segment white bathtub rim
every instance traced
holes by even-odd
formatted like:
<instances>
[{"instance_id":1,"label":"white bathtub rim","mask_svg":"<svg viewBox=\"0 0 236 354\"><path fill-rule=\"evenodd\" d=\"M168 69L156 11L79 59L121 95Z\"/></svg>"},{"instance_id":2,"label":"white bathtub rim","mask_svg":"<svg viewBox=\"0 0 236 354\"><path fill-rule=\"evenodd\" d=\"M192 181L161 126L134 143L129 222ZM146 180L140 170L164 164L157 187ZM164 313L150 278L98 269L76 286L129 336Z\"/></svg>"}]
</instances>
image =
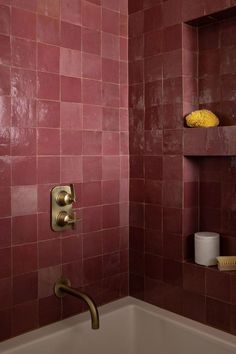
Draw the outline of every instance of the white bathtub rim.
<instances>
[{"instance_id":1,"label":"white bathtub rim","mask_svg":"<svg viewBox=\"0 0 236 354\"><path fill-rule=\"evenodd\" d=\"M128 311L136 307L150 314L158 317L163 320L176 325L188 331L195 332L200 335L205 337L212 341L217 342L222 345L226 345L236 350L236 336L231 334L214 328L166 310L137 299L129 296L115 301L99 307L99 312L101 319L101 327L102 325L102 317L105 317L117 311L126 309ZM45 339L55 333L70 331L72 327L76 327L82 324L89 324L89 331L91 327L91 321L89 312L85 312L45 326L36 329L31 331L9 339L0 343L0 351L7 351L17 347L23 347L30 342L39 342L43 336Z\"/></svg>"}]
</instances>

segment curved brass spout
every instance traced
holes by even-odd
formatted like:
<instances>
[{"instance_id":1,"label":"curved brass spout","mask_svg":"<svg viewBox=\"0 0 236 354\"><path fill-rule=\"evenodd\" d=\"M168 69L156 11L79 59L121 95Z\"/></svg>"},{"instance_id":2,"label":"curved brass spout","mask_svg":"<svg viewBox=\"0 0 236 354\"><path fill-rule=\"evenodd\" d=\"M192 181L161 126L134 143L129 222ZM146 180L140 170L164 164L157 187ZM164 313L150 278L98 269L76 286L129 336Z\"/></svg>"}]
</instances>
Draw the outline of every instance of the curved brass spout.
<instances>
[{"instance_id":1,"label":"curved brass spout","mask_svg":"<svg viewBox=\"0 0 236 354\"><path fill-rule=\"evenodd\" d=\"M69 280L61 278L55 283L54 287L54 291L55 295L59 298L63 297L67 294L69 294L77 298L81 299L88 305L91 317L92 325L92 329L99 329L99 315L97 307L95 303L91 298L91 297L84 293L78 291L72 288Z\"/></svg>"}]
</instances>

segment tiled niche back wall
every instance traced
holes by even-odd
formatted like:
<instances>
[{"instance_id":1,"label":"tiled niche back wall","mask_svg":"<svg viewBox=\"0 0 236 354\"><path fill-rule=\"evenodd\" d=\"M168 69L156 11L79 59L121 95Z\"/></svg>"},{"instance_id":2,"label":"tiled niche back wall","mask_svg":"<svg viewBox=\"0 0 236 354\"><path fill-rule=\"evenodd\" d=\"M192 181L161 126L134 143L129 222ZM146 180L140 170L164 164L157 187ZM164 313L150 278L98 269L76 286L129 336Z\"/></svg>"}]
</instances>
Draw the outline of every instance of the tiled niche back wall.
<instances>
[{"instance_id":1,"label":"tiled niche back wall","mask_svg":"<svg viewBox=\"0 0 236 354\"><path fill-rule=\"evenodd\" d=\"M128 18L126 0L28 0L0 0L0 6L0 205L0 340L5 339L71 315L85 309L79 301L67 298L62 302L53 296L53 284L61 274L70 278L73 286L84 289L94 297L98 305L128 294L128 205L129 193L128 119L127 34ZM64 233L53 233L50 229L50 190L53 185L75 183L77 196L76 206L80 220L76 231Z\"/></svg>"},{"instance_id":2,"label":"tiled niche back wall","mask_svg":"<svg viewBox=\"0 0 236 354\"><path fill-rule=\"evenodd\" d=\"M236 55L236 18L232 17L221 21L216 21L215 23L197 28L193 29L192 44L193 49L192 57L187 64L192 66L188 69L192 71L193 81L192 90L196 92L195 97L195 105L199 104L199 108L208 108L217 114L220 118L221 125L236 125L235 112L236 105L235 100L235 84L234 86L236 71L235 67Z\"/></svg>"},{"instance_id":3,"label":"tiled niche back wall","mask_svg":"<svg viewBox=\"0 0 236 354\"><path fill-rule=\"evenodd\" d=\"M232 333L236 332L235 316L236 310L235 292L236 282L235 273L219 273L216 269L200 267L186 259L193 254L192 234L199 228L199 177L202 204L209 195L208 204L212 194L216 199L226 180L218 185L213 184L211 170L219 164L218 157L216 163L211 164L211 158L203 157L199 160L195 157L184 157L183 150L184 115L199 106L198 93L198 43L208 46L214 45L210 38L211 29L209 26L208 40L198 41L198 29L185 23L218 11L235 6L235 1L228 0L213 2L209 0L194 1L184 0L150 1L129 1L129 100L130 122L130 294L149 302L207 324ZM207 84L212 80L205 77L216 62L210 50L200 66L206 65L201 77L200 93L204 91L209 95L200 95L200 99L210 98L208 102L199 101L210 106L214 101L213 85ZM218 172L221 175L228 174L228 179L235 175L234 158L221 158L225 163ZM201 226L216 229L210 221L211 210L207 210L207 217L201 216ZM208 136L209 150L214 153L214 143ZM233 242L234 235L228 233L225 238ZM232 55L231 62L227 70L234 70ZM226 118L223 122L232 124L232 116L230 112L230 123ZM234 196L234 185L228 186L230 190ZM207 182L204 178L204 172L208 173ZM197 145L197 134L193 141ZM234 209L232 199L230 211ZM231 98L229 106L234 104ZM221 196L221 203L226 196ZM220 36L224 31L222 26ZM234 74L230 71L231 79ZM230 93L234 92L234 85ZM201 208L202 214L205 209Z\"/></svg>"}]
</instances>

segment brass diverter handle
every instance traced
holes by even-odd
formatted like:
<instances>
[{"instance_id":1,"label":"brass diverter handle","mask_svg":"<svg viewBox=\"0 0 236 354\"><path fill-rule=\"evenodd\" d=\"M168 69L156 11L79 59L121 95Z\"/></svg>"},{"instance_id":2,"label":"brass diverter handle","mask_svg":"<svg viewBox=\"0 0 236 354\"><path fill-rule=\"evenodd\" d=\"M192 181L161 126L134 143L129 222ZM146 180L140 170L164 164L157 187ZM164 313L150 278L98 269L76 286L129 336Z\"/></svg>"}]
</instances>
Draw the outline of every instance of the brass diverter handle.
<instances>
[{"instance_id":1,"label":"brass diverter handle","mask_svg":"<svg viewBox=\"0 0 236 354\"><path fill-rule=\"evenodd\" d=\"M76 214L73 209L73 204L76 200L75 195L74 186L75 185L71 184L66 186L57 186L52 189L51 194L51 227L53 231L61 231L65 229L70 229L75 227L76 221Z\"/></svg>"},{"instance_id":2,"label":"brass diverter handle","mask_svg":"<svg viewBox=\"0 0 236 354\"><path fill-rule=\"evenodd\" d=\"M58 214L57 219L57 225L63 227L67 225L73 225L75 224L77 219L76 218L76 214L74 211L72 215L69 215L67 212L63 211L62 211Z\"/></svg>"}]
</instances>

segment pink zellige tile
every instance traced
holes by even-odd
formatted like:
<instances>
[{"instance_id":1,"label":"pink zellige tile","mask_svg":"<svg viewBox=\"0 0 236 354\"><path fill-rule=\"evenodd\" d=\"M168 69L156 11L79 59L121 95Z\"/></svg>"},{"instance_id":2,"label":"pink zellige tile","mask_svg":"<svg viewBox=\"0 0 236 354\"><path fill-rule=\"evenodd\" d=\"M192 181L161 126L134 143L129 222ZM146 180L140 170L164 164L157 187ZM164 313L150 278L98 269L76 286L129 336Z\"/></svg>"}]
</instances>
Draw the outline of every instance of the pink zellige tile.
<instances>
[{"instance_id":1,"label":"pink zellige tile","mask_svg":"<svg viewBox=\"0 0 236 354\"><path fill-rule=\"evenodd\" d=\"M61 46L68 48L79 50L81 49L81 27L67 22L61 22Z\"/></svg>"},{"instance_id":2,"label":"pink zellige tile","mask_svg":"<svg viewBox=\"0 0 236 354\"><path fill-rule=\"evenodd\" d=\"M102 132L94 131L84 131L83 134L83 154L86 155L101 155L102 151Z\"/></svg>"},{"instance_id":3,"label":"pink zellige tile","mask_svg":"<svg viewBox=\"0 0 236 354\"><path fill-rule=\"evenodd\" d=\"M0 35L0 63L2 64L9 65L10 63L10 57L11 53L10 46L10 36Z\"/></svg>"},{"instance_id":4,"label":"pink zellige tile","mask_svg":"<svg viewBox=\"0 0 236 354\"><path fill-rule=\"evenodd\" d=\"M103 32L102 37L102 56L106 58L114 59L115 60L119 60L120 56L120 42L119 37L109 33Z\"/></svg>"},{"instance_id":5,"label":"pink zellige tile","mask_svg":"<svg viewBox=\"0 0 236 354\"><path fill-rule=\"evenodd\" d=\"M87 130L102 130L102 123L103 111L101 106L91 105L83 105L83 128Z\"/></svg>"},{"instance_id":6,"label":"pink zellige tile","mask_svg":"<svg viewBox=\"0 0 236 354\"><path fill-rule=\"evenodd\" d=\"M37 117L37 124L40 128L41 127L59 128L60 124L60 105L58 102L43 100L38 100L37 103L37 113L36 111Z\"/></svg>"},{"instance_id":7,"label":"pink zellige tile","mask_svg":"<svg viewBox=\"0 0 236 354\"><path fill-rule=\"evenodd\" d=\"M11 33L15 36L30 39L35 39L36 35L36 16L34 13L26 11L21 9L14 8L13 7L12 12Z\"/></svg>"},{"instance_id":8,"label":"pink zellige tile","mask_svg":"<svg viewBox=\"0 0 236 354\"><path fill-rule=\"evenodd\" d=\"M11 223L10 218L0 218L0 248L9 247L11 243Z\"/></svg>"},{"instance_id":9,"label":"pink zellige tile","mask_svg":"<svg viewBox=\"0 0 236 354\"><path fill-rule=\"evenodd\" d=\"M99 80L101 79L102 71L102 58L98 55L87 53L82 53L82 76L85 78L93 79L95 80Z\"/></svg>"},{"instance_id":10,"label":"pink zellige tile","mask_svg":"<svg viewBox=\"0 0 236 354\"><path fill-rule=\"evenodd\" d=\"M26 157L21 156L23 157L14 157L12 160L12 185L32 185L36 184L36 158L34 157L30 157L24 156ZM24 171L24 173L21 172Z\"/></svg>"},{"instance_id":11,"label":"pink zellige tile","mask_svg":"<svg viewBox=\"0 0 236 354\"><path fill-rule=\"evenodd\" d=\"M34 12L36 11L37 7L37 1L35 0L31 1L25 0L10 0L10 2L11 2L13 6L27 10Z\"/></svg>"},{"instance_id":12,"label":"pink zellige tile","mask_svg":"<svg viewBox=\"0 0 236 354\"><path fill-rule=\"evenodd\" d=\"M120 29L120 17L119 13L103 8L102 13L102 30L105 32L112 33L118 35L119 35Z\"/></svg>"},{"instance_id":13,"label":"pink zellige tile","mask_svg":"<svg viewBox=\"0 0 236 354\"><path fill-rule=\"evenodd\" d=\"M1 310L5 308L9 308L11 305L12 298L11 291L11 280L10 278L0 279L0 298L1 302L0 309ZM4 326L5 328L5 325Z\"/></svg>"},{"instance_id":14,"label":"pink zellige tile","mask_svg":"<svg viewBox=\"0 0 236 354\"><path fill-rule=\"evenodd\" d=\"M118 131L119 129L119 110L116 108L104 107L103 110L103 118L102 127L104 131ZM120 111L120 117L122 116L121 120L123 121L123 116L122 117L123 112ZM126 118L128 117L124 118L124 119L128 119ZM122 128L121 130L123 130Z\"/></svg>"},{"instance_id":15,"label":"pink zellige tile","mask_svg":"<svg viewBox=\"0 0 236 354\"><path fill-rule=\"evenodd\" d=\"M0 123L1 127L8 127L10 126L11 110L11 102L10 97L2 96L0 96L0 104L1 108L0 115Z\"/></svg>"},{"instance_id":16,"label":"pink zellige tile","mask_svg":"<svg viewBox=\"0 0 236 354\"><path fill-rule=\"evenodd\" d=\"M0 278L6 278L11 276L11 267L12 269L11 261L12 263L11 249L9 248L2 248L4 249L0 249L1 264L0 271Z\"/></svg>"},{"instance_id":17,"label":"pink zellige tile","mask_svg":"<svg viewBox=\"0 0 236 354\"><path fill-rule=\"evenodd\" d=\"M37 11L42 14L46 16L54 17L58 18L60 15L60 2L57 0L42 0L38 1L37 2Z\"/></svg>"},{"instance_id":18,"label":"pink zellige tile","mask_svg":"<svg viewBox=\"0 0 236 354\"><path fill-rule=\"evenodd\" d=\"M55 239L53 240L49 240L40 242L38 245L39 268L49 267L50 266L54 266L60 264L60 241L59 239Z\"/></svg>"},{"instance_id":19,"label":"pink zellige tile","mask_svg":"<svg viewBox=\"0 0 236 354\"><path fill-rule=\"evenodd\" d=\"M36 242L35 244L23 245L13 247L13 274L16 275L26 273L31 271L35 271L37 268L37 247Z\"/></svg>"},{"instance_id":20,"label":"pink zellige tile","mask_svg":"<svg viewBox=\"0 0 236 354\"><path fill-rule=\"evenodd\" d=\"M60 180L60 158L58 157L51 156L49 157L38 157L38 171L37 175L38 181L39 184L52 183L58 183Z\"/></svg>"},{"instance_id":21,"label":"pink zellige tile","mask_svg":"<svg viewBox=\"0 0 236 354\"><path fill-rule=\"evenodd\" d=\"M26 216L18 216L13 218L12 221L12 241L13 245L29 243L35 242L37 239L37 216L35 215L28 215Z\"/></svg>"},{"instance_id":22,"label":"pink zellige tile","mask_svg":"<svg viewBox=\"0 0 236 354\"><path fill-rule=\"evenodd\" d=\"M119 179L120 175L120 157L118 156L104 156L103 159L102 170L102 174L103 180L114 180Z\"/></svg>"},{"instance_id":23,"label":"pink zellige tile","mask_svg":"<svg viewBox=\"0 0 236 354\"><path fill-rule=\"evenodd\" d=\"M89 206L100 205L102 200L101 195L101 182L99 181L95 182L93 182L83 183L82 188L82 205L85 206Z\"/></svg>"},{"instance_id":24,"label":"pink zellige tile","mask_svg":"<svg viewBox=\"0 0 236 354\"><path fill-rule=\"evenodd\" d=\"M0 191L2 194L2 202L0 206L0 217L4 217L12 215L11 214L11 191L10 187L3 186L5 187L0 187Z\"/></svg>"},{"instance_id":25,"label":"pink zellige tile","mask_svg":"<svg viewBox=\"0 0 236 354\"><path fill-rule=\"evenodd\" d=\"M83 103L88 104L92 104L101 105L102 101L102 85L100 81L91 80L85 79L83 79L82 84L82 88L83 96L82 94Z\"/></svg>"},{"instance_id":26,"label":"pink zellige tile","mask_svg":"<svg viewBox=\"0 0 236 354\"><path fill-rule=\"evenodd\" d=\"M77 129L78 130L82 129L82 105L77 103L67 102L61 102L60 107L61 124L61 128L73 129Z\"/></svg>"},{"instance_id":27,"label":"pink zellige tile","mask_svg":"<svg viewBox=\"0 0 236 354\"><path fill-rule=\"evenodd\" d=\"M119 204L114 204L116 205L107 205L103 206L103 228L108 228L115 227L119 226Z\"/></svg>"},{"instance_id":28,"label":"pink zellige tile","mask_svg":"<svg viewBox=\"0 0 236 354\"><path fill-rule=\"evenodd\" d=\"M82 160L81 156L68 156L66 157L61 157L61 177L62 181L67 183L70 181L77 182L81 182L82 180Z\"/></svg>"},{"instance_id":29,"label":"pink zellige tile","mask_svg":"<svg viewBox=\"0 0 236 354\"><path fill-rule=\"evenodd\" d=\"M104 204L110 204L117 203L119 202L120 192L120 181L118 180L112 180L110 181L103 181L102 188L102 200Z\"/></svg>"},{"instance_id":30,"label":"pink zellige tile","mask_svg":"<svg viewBox=\"0 0 236 354\"><path fill-rule=\"evenodd\" d=\"M58 129L39 128L37 133L38 145L38 154L41 155L59 155L60 153L60 133Z\"/></svg>"},{"instance_id":31,"label":"pink zellige tile","mask_svg":"<svg viewBox=\"0 0 236 354\"><path fill-rule=\"evenodd\" d=\"M60 299L57 299L53 294L52 296L46 297L39 299L39 314L38 312L39 318L39 326L44 326L49 324L60 320L61 316L61 306Z\"/></svg>"},{"instance_id":32,"label":"pink zellige tile","mask_svg":"<svg viewBox=\"0 0 236 354\"><path fill-rule=\"evenodd\" d=\"M103 81L108 82L119 83L119 78L120 80L119 73L120 75L119 66L119 61L103 58L102 61L102 77Z\"/></svg>"},{"instance_id":33,"label":"pink zellige tile","mask_svg":"<svg viewBox=\"0 0 236 354\"><path fill-rule=\"evenodd\" d=\"M98 156L84 156L83 159L83 181L86 182L101 180L102 174L102 157Z\"/></svg>"},{"instance_id":34,"label":"pink zellige tile","mask_svg":"<svg viewBox=\"0 0 236 354\"><path fill-rule=\"evenodd\" d=\"M37 20L37 37L40 42L48 43L49 44L58 45L59 43L59 21L50 17L46 16L38 15Z\"/></svg>"},{"instance_id":35,"label":"pink zellige tile","mask_svg":"<svg viewBox=\"0 0 236 354\"><path fill-rule=\"evenodd\" d=\"M69 77L65 76L61 76L61 100L67 102L81 102L81 80L77 78Z\"/></svg>"},{"instance_id":36,"label":"pink zellige tile","mask_svg":"<svg viewBox=\"0 0 236 354\"><path fill-rule=\"evenodd\" d=\"M94 54L101 55L101 32L100 32L85 28L83 28L82 31L82 47L83 51L89 53Z\"/></svg>"},{"instance_id":37,"label":"pink zellige tile","mask_svg":"<svg viewBox=\"0 0 236 354\"><path fill-rule=\"evenodd\" d=\"M102 256L98 256L96 257L90 258L84 261L84 284L90 284L101 279L102 277Z\"/></svg>"},{"instance_id":38,"label":"pink zellige tile","mask_svg":"<svg viewBox=\"0 0 236 354\"><path fill-rule=\"evenodd\" d=\"M81 77L81 67L82 66L81 59L81 52L76 50L74 50L67 48L61 48L60 51L60 74L65 76L76 77Z\"/></svg>"},{"instance_id":39,"label":"pink zellige tile","mask_svg":"<svg viewBox=\"0 0 236 354\"><path fill-rule=\"evenodd\" d=\"M23 97L34 98L36 94L36 75L34 71L29 70L17 69L13 69L12 67L11 74L11 93L13 97Z\"/></svg>"},{"instance_id":40,"label":"pink zellige tile","mask_svg":"<svg viewBox=\"0 0 236 354\"><path fill-rule=\"evenodd\" d=\"M98 231L102 229L102 207L100 206L95 206L93 207L88 207L83 209L83 221L82 219L83 227L83 232L86 233L96 231Z\"/></svg>"},{"instance_id":41,"label":"pink zellige tile","mask_svg":"<svg viewBox=\"0 0 236 354\"><path fill-rule=\"evenodd\" d=\"M86 258L94 257L102 254L102 232L98 231L99 232L93 232L83 235L83 257Z\"/></svg>"},{"instance_id":42,"label":"pink zellige tile","mask_svg":"<svg viewBox=\"0 0 236 354\"><path fill-rule=\"evenodd\" d=\"M64 155L80 155L82 152L82 133L81 131L67 130L63 130L61 138L61 154Z\"/></svg>"},{"instance_id":43,"label":"pink zellige tile","mask_svg":"<svg viewBox=\"0 0 236 354\"><path fill-rule=\"evenodd\" d=\"M74 261L78 261L81 257L82 259L82 237L80 236L71 236L73 237L63 238L62 241L62 262L65 263L66 263Z\"/></svg>"},{"instance_id":44,"label":"pink zellige tile","mask_svg":"<svg viewBox=\"0 0 236 354\"><path fill-rule=\"evenodd\" d=\"M11 184L10 167L10 161L9 157L0 157L0 168L1 172L0 181L0 186L9 186Z\"/></svg>"},{"instance_id":45,"label":"pink zellige tile","mask_svg":"<svg viewBox=\"0 0 236 354\"><path fill-rule=\"evenodd\" d=\"M59 76L55 74L40 72L38 72L37 85L37 97L41 99L58 100L59 98Z\"/></svg>"},{"instance_id":46,"label":"pink zellige tile","mask_svg":"<svg viewBox=\"0 0 236 354\"><path fill-rule=\"evenodd\" d=\"M0 5L0 32L5 34L9 34L10 32L10 8L6 6L2 5Z\"/></svg>"},{"instance_id":47,"label":"pink zellige tile","mask_svg":"<svg viewBox=\"0 0 236 354\"><path fill-rule=\"evenodd\" d=\"M21 128L12 128L11 131L11 141L12 155L15 156L31 156L36 154L36 133L35 129Z\"/></svg>"},{"instance_id":48,"label":"pink zellige tile","mask_svg":"<svg viewBox=\"0 0 236 354\"><path fill-rule=\"evenodd\" d=\"M43 71L51 72L54 73L58 73L59 71L59 65L60 49L57 47L44 44L38 43L38 49L37 53L38 57L38 70Z\"/></svg>"},{"instance_id":49,"label":"pink zellige tile","mask_svg":"<svg viewBox=\"0 0 236 354\"><path fill-rule=\"evenodd\" d=\"M11 309L7 308L9 309L4 309L0 311L0 318L1 322L5 323L3 330L1 331L0 338L1 341L8 339L11 337L11 326L12 322L11 315Z\"/></svg>"},{"instance_id":50,"label":"pink zellige tile","mask_svg":"<svg viewBox=\"0 0 236 354\"><path fill-rule=\"evenodd\" d=\"M37 328L38 324L38 303L35 299L34 301L28 301L24 303L18 305L13 308L12 313L12 321L13 319L12 328L12 334L15 336L20 334L34 329Z\"/></svg>"},{"instance_id":51,"label":"pink zellige tile","mask_svg":"<svg viewBox=\"0 0 236 354\"><path fill-rule=\"evenodd\" d=\"M14 37L12 39L12 64L15 66L23 67L29 69L35 69L36 63L36 46L35 42L27 40Z\"/></svg>"},{"instance_id":52,"label":"pink zellige tile","mask_svg":"<svg viewBox=\"0 0 236 354\"><path fill-rule=\"evenodd\" d=\"M11 197L11 206L12 216L29 215L30 215L36 212L37 208L37 189L35 185L31 185L33 186L13 186L11 189L12 194ZM23 206L21 202L22 198L26 199L25 200L25 202Z\"/></svg>"},{"instance_id":53,"label":"pink zellige tile","mask_svg":"<svg viewBox=\"0 0 236 354\"><path fill-rule=\"evenodd\" d=\"M12 126L15 127L20 127L24 128L31 127L35 127L36 125L36 102L34 99L23 97L14 97L11 99L11 103L12 113L11 112L12 120Z\"/></svg>"},{"instance_id":54,"label":"pink zellige tile","mask_svg":"<svg viewBox=\"0 0 236 354\"><path fill-rule=\"evenodd\" d=\"M119 107L120 105L120 92L119 85L104 82L103 84L102 91L102 95L103 105L107 107Z\"/></svg>"},{"instance_id":55,"label":"pink zellige tile","mask_svg":"<svg viewBox=\"0 0 236 354\"><path fill-rule=\"evenodd\" d=\"M119 154L120 142L120 138L119 133L115 132L103 132L103 140L102 138L103 146L103 154L106 155L117 155Z\"/></svg>"},{"instance_id":56,"label":"pink zellige tile","mask_svg":"<svg viewBox=\"0 0 236 354\"><path fill-rule=\"evenodd\" d=\"M82 2L82 22L83 26L91 29L98 30L98 31L101 30L101 26L102 14L101 7L95 5L90 2Z\"/></svg>"},{"instance_id":57,"label":"pink zellige tile","mask_svg":"<svg viewBox=\"0 0 236 354\"><path fill-rule=\"evenodd\" d=\"M81 23L81 5L82 1L80 0L62 0L61 3L61 18L66 21L72 23L74 23L80 25Z\"/></svg>"}]
</instances>

